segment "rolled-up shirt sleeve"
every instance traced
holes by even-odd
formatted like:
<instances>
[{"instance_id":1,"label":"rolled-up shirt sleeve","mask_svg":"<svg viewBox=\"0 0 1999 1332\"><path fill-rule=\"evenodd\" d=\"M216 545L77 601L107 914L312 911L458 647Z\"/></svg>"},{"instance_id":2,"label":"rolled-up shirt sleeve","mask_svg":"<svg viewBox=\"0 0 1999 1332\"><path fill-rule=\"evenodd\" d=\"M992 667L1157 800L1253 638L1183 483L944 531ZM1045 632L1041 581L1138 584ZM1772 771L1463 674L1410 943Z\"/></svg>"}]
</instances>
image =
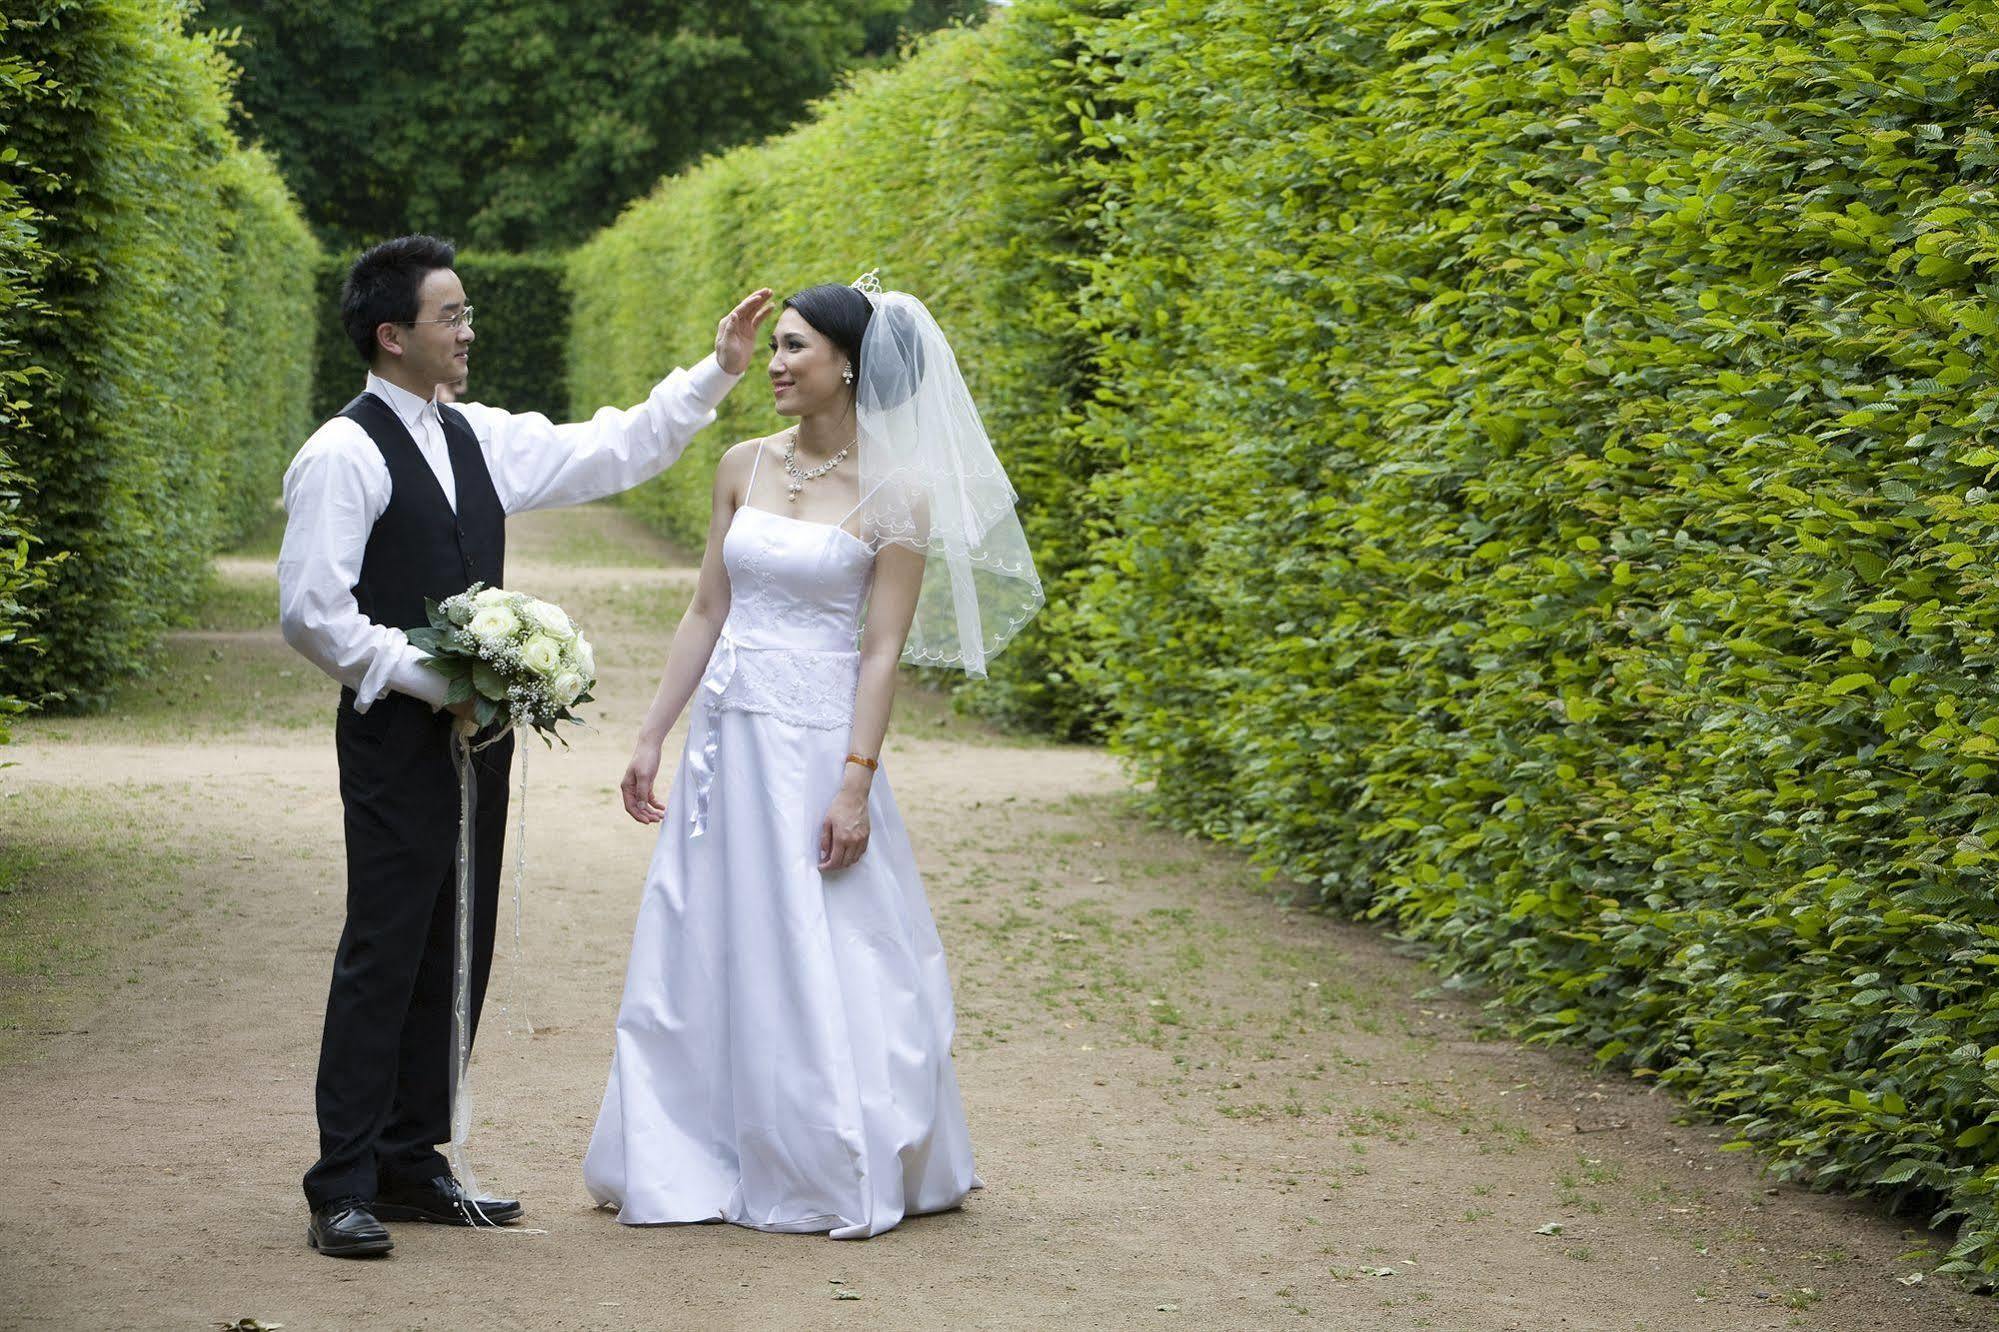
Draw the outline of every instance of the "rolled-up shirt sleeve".
<instances>
[{"instance_id":1,"label":"rolled-up shirt sleeve","mask_svg":"<svg viewBox=\"0 0 1999 1332\"><path fill-rule=\"evenodd\" d=\"M361 612L353 594L373 526L387 506L391 485L387 470L363 434L366 455L342 434L342 422L332 422L315 435L288 468L283 489L287 523L278 562L280 628L287 643L336 681L354 690L356 710L365 712L383 693L393 690L422 699L436 709L444 704L447 685L399 629L375 623Z\"/></svg>"},{"instance_id":2,"label":"rolled-up shirt sleeve","mask_svg":"<svg viewBox=\"0 0 1999 1332\"><path fill-rule=\"evenodd\" d=\"M473 402L459 405L479 441L498 495L508 514L581 503L623 491L655 476L678 459L696 433L714 421L717 407L742 376L723 371L711 355L690 369L676 369L655 386L645 401L629 409L601 408L589 421L557 425L540 413L509 413Z\"/></svg>"}]
</instances>

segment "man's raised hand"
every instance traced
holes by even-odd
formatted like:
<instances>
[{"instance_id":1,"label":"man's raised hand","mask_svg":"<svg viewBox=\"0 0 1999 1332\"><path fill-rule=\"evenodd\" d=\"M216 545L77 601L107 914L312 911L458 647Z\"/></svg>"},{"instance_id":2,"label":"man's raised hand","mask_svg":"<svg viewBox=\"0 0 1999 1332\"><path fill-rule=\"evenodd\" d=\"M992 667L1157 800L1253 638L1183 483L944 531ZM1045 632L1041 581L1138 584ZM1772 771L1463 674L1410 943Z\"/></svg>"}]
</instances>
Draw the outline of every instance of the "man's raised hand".
<instances>
[{"instance_id":1,"label":"man's raised hand","mask_svg":"<svg viewBox=\"0 0 1999 1332\"><path fill-rule=\"evenodd\" d=\"M720 321L715 341L715 355L720 368L730 374L742 374L747 370L754 349L757 326L770 314L774 304L772 289L760 288L745 298Z\"/></svg>"}]
</instances>

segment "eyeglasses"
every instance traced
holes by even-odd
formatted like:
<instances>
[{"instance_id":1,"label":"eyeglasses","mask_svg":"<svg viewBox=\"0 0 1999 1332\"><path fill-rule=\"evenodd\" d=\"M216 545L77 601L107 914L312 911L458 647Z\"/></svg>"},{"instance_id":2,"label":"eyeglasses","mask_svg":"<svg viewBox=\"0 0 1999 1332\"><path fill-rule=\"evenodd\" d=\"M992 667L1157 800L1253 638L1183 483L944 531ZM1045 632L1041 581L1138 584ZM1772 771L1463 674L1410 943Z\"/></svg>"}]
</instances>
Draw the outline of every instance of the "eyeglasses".
<instances>
[{"instance_id":1,"label":"eyeglasses","mask_svg":"<svg viewBox=\"0 0 1999 1332\"><path fill-rule=\"evenodd\" d=\"M442 318L425 320L396 321L405 325L430 324L443 324L454 330L472 326L474 307L468 304L459 312L452 316Z\"/></svg>"}]
</instances>

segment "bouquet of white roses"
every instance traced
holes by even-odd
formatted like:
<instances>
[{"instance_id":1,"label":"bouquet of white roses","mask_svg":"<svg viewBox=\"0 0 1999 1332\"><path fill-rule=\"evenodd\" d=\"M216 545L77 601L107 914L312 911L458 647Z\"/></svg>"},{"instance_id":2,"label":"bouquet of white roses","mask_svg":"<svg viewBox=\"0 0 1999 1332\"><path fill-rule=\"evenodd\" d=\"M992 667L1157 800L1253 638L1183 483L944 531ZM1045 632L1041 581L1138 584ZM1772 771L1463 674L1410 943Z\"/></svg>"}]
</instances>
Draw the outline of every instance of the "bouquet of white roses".
<instances>
[{"instance_id":1,"label":"bouquet of white roses","mask_svg":"<svg viewBox=\"0 0 1999 1332\"><path fill-rule=\"evenodd\" d=\"M409 631L408 640L428 655L427 664L448 680L446 703L473 702L480 728L504 718L517 728L534 728L546 737L555 736L556 722L579 720L571 709L590 698L596 675L592 646L561 608L530 596L476 583L465 591L441 602L425 599L430 626Z\"/></svg>"}]
</instances>

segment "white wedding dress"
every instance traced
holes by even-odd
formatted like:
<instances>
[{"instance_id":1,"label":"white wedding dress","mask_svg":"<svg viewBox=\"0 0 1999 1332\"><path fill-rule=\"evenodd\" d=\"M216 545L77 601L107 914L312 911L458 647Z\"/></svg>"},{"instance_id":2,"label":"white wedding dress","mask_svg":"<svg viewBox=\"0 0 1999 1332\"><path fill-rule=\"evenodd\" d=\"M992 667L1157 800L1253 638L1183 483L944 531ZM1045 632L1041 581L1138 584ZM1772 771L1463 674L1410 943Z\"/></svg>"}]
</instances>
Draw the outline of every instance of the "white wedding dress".
<instances>
[{"instance_id":1,"label":"white wedding dress","mask_svg":"<svg viewBox=\"0 0 1999 1332\"><path fill-rule=\"evenodd\" d=\"M956 1208L978 1182L950 1052L955 1018L945 959L885 770L876 774L869 799L870 845L856 866L824 874L817 869L820 823L842 780L859 665L857 634L875 560L869 546L842 528L744 506L736 511L723 543L732 606L694 702L687 742L639 908L608 1085L582 1169L591 1196L631 1225L722 1220L769 1231L826 1232L840 1239L880 1235L908 1215Z\"/></svg>"}]
</instances>

